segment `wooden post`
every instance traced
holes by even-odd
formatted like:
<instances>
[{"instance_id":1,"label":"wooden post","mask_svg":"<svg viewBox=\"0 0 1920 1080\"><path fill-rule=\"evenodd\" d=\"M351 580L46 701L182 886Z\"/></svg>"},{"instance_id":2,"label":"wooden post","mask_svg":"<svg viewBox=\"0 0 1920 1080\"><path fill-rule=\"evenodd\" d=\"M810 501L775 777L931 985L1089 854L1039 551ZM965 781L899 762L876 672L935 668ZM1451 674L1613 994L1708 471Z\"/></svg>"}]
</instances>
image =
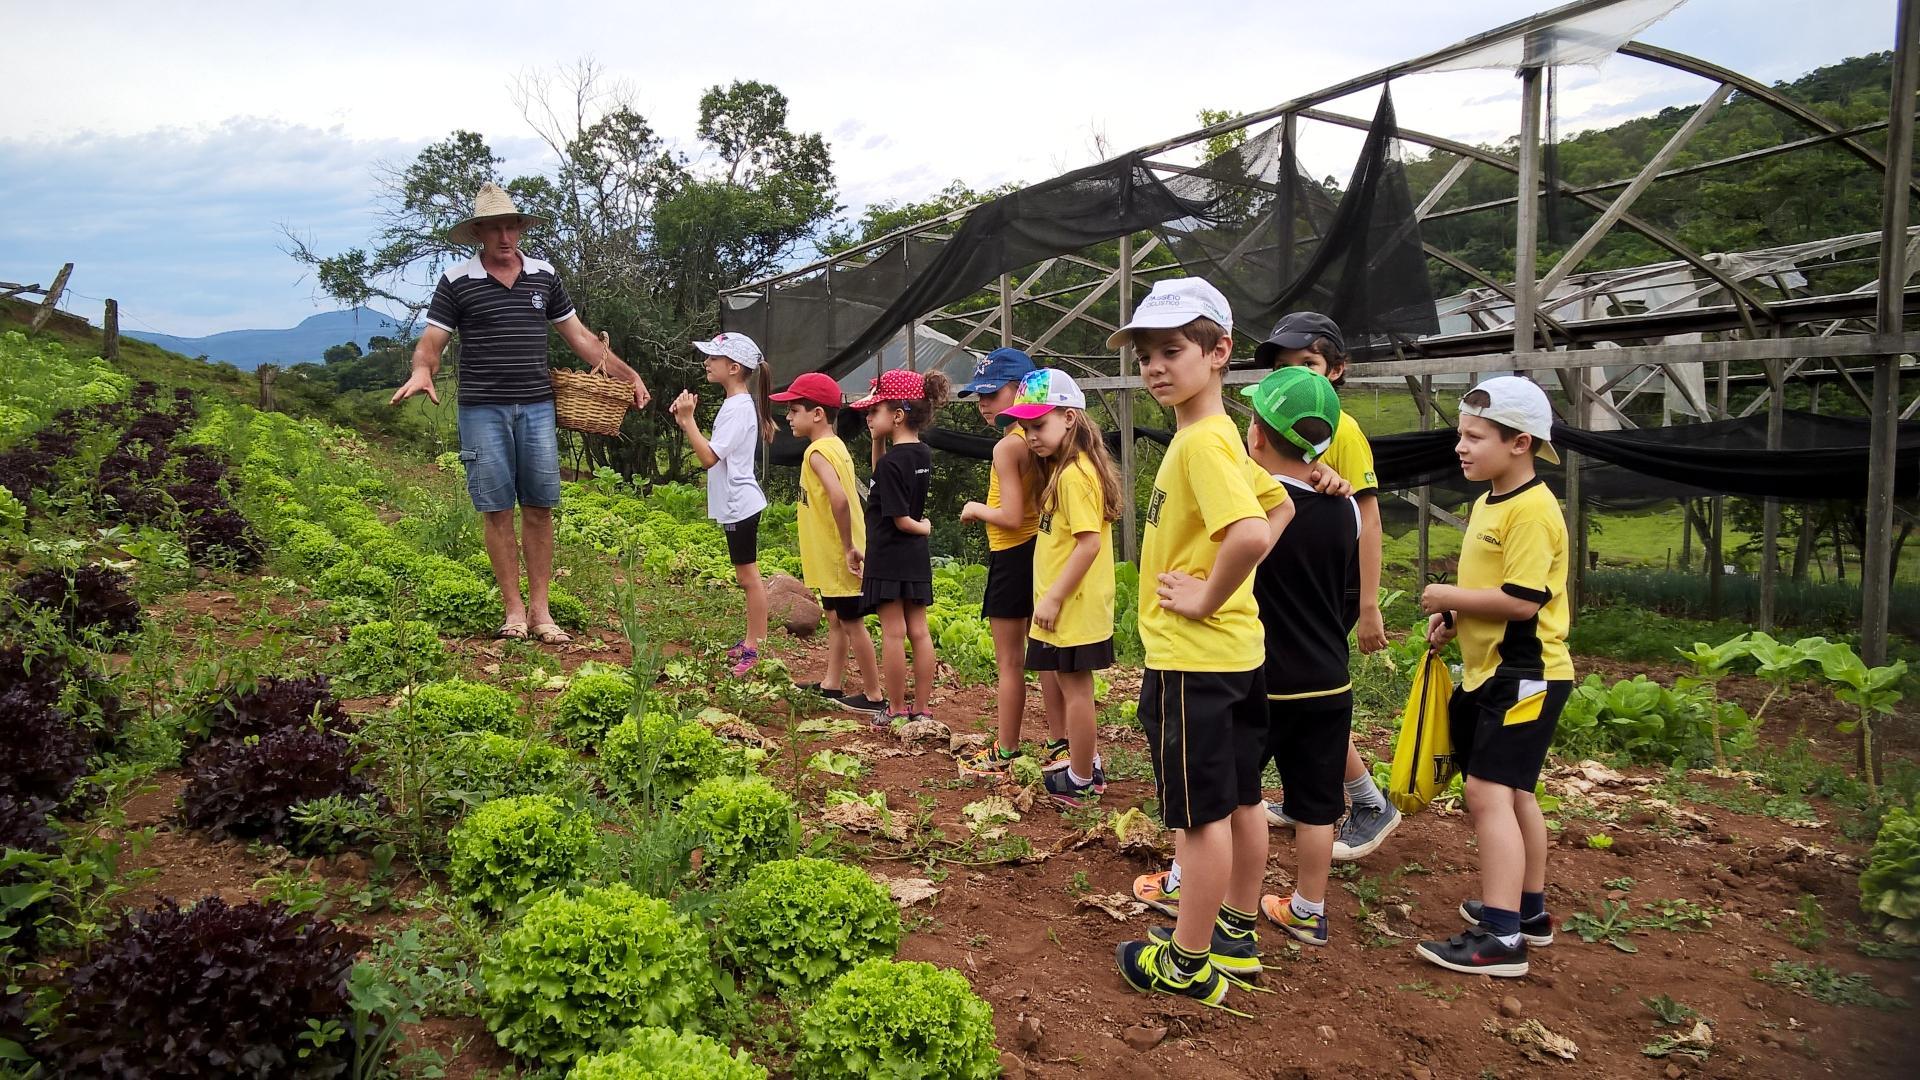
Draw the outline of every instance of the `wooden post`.
<instances>
[{"instance_id":1,"label":"wooden post","mask_svg":"<svg viewBox=\"0 0 1920 1080\"><path fill-rule=\"evenodd\" d=\"M917 348L916 344L917 332L917 320L909 320L906 327L905 360L907 371L917 371Z\"/></svg>"},{"instance_id":2,"label":"wooden post","mask_svg":"<svg viewBox=\"0 0 1920 1080\"><path fill-rule=\"evenodd\" d=\"M275 407L271 389L273 382L278 373L277 365L270 364L262 364L255 370L259 383L259 402L258 407L262 412L271 411Z\"/></svg>"},{"instance_id":3,"label":"wooden post","mask_svg":"<svg viewBox=\"0 0 1920 1080\"><path fill-rule=\"evenodd\" d=\"M1791 574L1793 581L1807 581L1809 563L1816 554L1815 548L1816 540L1814 521L1811 508L1803 505L1801 509L1801 522ZM1810 412L1819 415L1820 383L1816 381L1809 385ZM1821 575L1824 581L1824 570Z\"/></svg>"},{"instance_id":4,"label":"wooden post","mask_svg":"<svg viewBox=\"0 0 1920 1080\"><path fill-rule=\"evenodd\" d=\"M45 299L32 316L29 327L31 333L38 333L43 329L53 313L74 267L72 262L63 265L46 295Z\"/></svg>"},{"instance_id":5,"label":"wooden post","mask_svg":"<svg viewBox=\"0 0 1920 1080\"><path fill-rule=\"evenodd\" d=\"M1563 463L1568 511L1571 517L1569 533L1569 617L1577 622L1584 597L1588 558L1588 541L1589 521L1580 464L1580 455L1567 449L1559 452ZM1575 369L1572 385L1576 397L1572 417L1575 426L1583 430L1591 426L1592 398L1588 367Z\"/></svg>"},{"instance_id":6,"label":"wooden post","mask_svg":"<svg viewBox=\"0 0 1920 1080\"><path fill-rule=\"evenodd\" d=\"M1777 579L1779 571L1778 544L1781 521L1781 506L1778 498L1765 499L1763 517L1763 540L1758 628L1769 633L1775 628ZM1784 420L1784 389L1783 366L1780 360L1765 361L1769 395L1766 444L1769 451L1781 448Z\"/></svg>"},{"instance_id":7,"label":"wooden post","mask_svg":"<svg viewBox=\"0 0 1920 1080\"><path fill-rule=\"evenodd\" d=\"M1877 327L1882 333L1902 328L1906 274L1906 247L1914 135L1912 105L1920 83L1920 51L1914 39L1920 36L1920 7L1912 0L1900 0L1896 17L1895 44L1883 190L1883 208L1877 292ZM1862 659L1871 667L1887 663L1889 597L1892 585L1894 475L1896 462L1900 356L1886 355L1874 359L1865 545L1861 580L1862 614ZM1880 746L1875 741L1870 758L1865 753L1860 765L1870 769L1869 780L1880 779ZM1862 740L1870 739L1870 725L1862 724Z\"/></svg>"},{"instance_id":8,"label":"wooden post","mask_svg":"<svg viewBox=\"0 0 1920 1080\"><path fill-rule=\"evenodd\" d=\"M103 333L102 354L103 358L111 362L116 362L120 359L119 342L119 321L117 300L109 298L104 301Z\"/></svg>"},{"instance_id":9,"label":"wooden post","mask_svg":"<svg viewBox=\"0 0 1920 1080\"><path fill-rule=\"evenodd\" d=\"M1121 386L1118 390L1118 422L1120 429L1120 467L1122 475L1121 557L1124 561L1138 562L1138 526L1136 508L1137 463L1135 449L1134 390ZM1119 302L1118 323L1123 326L1130 318L1133 301L1133 238L1129 233L1119 239ZM1122 345L1119 358L1120 375L1134 374L1135 360L1133 347L1129 343Z\"/></svg>"},{"instance_id":10,"label":"wooden post","mask_svg":"<svg viewBox=\"0 0 1920 1080\"><path fill-rule=\"evenodd\" d=\"M1418 500L1417 553L1417 577L1413 594L1416 600L1429 579L1430 569L1430 519L1432 503L1431 486L1423 484L1419 489ZM1425 432L1433 428L1433 379L1431 375L1422 375L1420 379L1419 416L1419 430Z\"/></svg>"},{"instance_id":11,"label":"wooden post","mask_svg":"<svg viewBox=\"0 0 1920 1080\"><path fill-rule=\"evenodd\" d=\"M1513 347L1515 352L1529 352L1535 348L1536 296L1537 199L1539 183L1542 68L1536 66L1522 69L1522 111L1518 150L1517 183Z\"/></svg>"},{"instance_id":12,"label":"wooden post","mask_svg":"<svg viewBox=\"0 0 1920 1080\"><path fill-rule=\"evenodd\" d=\"M1002 274L999 279L999 312L1001 347L1011 347L1014 343L1012 319L1013 321L1010 275Z\"/></svg>"}]
</instances>

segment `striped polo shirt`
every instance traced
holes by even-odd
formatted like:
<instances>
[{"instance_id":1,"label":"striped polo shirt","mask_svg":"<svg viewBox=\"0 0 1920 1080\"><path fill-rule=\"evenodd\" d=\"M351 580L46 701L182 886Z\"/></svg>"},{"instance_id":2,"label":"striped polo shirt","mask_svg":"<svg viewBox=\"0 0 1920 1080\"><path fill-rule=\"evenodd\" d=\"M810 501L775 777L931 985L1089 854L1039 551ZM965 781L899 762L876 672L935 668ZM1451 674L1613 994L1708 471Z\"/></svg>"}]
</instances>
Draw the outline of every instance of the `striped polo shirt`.
<instances>
[{"instance_id":1,"label":"striped polo shirt","mask_svg":"<svg viewBox=\"0 0 1920 1080\"><path fill-rule=\"evenodd\" d=\"M522 254L523 268L511 288L502 285L487 272L478 255L445 271L438 283L426 315L428 324L459 335L458 401L461 405L538 403L552 398L548 358L547 327L575 316L574 306L551 263Z\"/></svg>"}]
</instances>

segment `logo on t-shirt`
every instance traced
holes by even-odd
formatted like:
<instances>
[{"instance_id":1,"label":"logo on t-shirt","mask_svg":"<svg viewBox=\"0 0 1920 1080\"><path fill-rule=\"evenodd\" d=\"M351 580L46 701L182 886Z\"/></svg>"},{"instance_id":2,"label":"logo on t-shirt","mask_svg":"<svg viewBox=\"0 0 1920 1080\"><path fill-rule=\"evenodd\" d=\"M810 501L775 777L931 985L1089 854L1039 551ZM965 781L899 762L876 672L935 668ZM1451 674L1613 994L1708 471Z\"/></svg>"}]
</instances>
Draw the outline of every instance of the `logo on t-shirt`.
<instances>
[{"instance_id":1,"label":"logo on t-shirt","mask_svg":"<svg viewBox=\"0 0 1920 1080\"><path fill-rule=\"evenodd\" d=\"M1040 516L1038 525L1039 531L1049 534L1051 534L1051 525L1053 518L1053 513L1045 513Z\"/></svg>"},{"instance_id":2,"label":"logo on t-shirt","mask_svg":"<svg viewBox=\"0 0 1920 1080\"><path fill-rule=\"evenodd\" d=\"M534 309L543 311L546 305L546 298L544 293L535 291L531 297L531 304Z\"/></svg>"},{"instance_id":3,"label":"logo on t-shirt","mask_svg":"<svg viewBox=\"0 0 1920 1080\"><path fill-rule=\"evenodd\" d=\"M1480 541L1495 547L1501 547L1501 540L1494 534L1487 532L1483 532L1478 538Z\"/></svg>"},{"instance_id":4,"label":"logo on t-shirt","mask_svg":"<svg viewBox=\"0 0 1920 1080\"><path fill-rule=\"evenodd\" d=\"M1147 514L1147 524L1157 526L1160 512L1166 493L1155 485L1151 496Z\"/></svg>"}]
</instances>

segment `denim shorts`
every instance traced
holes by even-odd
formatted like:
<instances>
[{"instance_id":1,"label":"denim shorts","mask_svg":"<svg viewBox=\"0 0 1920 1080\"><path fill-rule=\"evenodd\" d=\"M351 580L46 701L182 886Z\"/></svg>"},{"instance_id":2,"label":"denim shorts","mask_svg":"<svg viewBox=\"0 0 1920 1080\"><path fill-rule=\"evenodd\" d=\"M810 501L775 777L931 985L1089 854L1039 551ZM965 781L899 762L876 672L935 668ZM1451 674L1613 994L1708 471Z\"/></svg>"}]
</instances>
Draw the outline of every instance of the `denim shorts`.
<instances>
[{"instance_id":1,"label":"denim shorts","mask_svg":"<svg viewBox=\"0 0 1920 1080\"><path fill-rule=\"evenodd\" d=\"M557 507L561 492L556 422L553 401L516 405L461 405L458 410L460 458L466 470L469 494L476 511L483 513L511 510L516 506Z\"/></svg>"}]
</instances>

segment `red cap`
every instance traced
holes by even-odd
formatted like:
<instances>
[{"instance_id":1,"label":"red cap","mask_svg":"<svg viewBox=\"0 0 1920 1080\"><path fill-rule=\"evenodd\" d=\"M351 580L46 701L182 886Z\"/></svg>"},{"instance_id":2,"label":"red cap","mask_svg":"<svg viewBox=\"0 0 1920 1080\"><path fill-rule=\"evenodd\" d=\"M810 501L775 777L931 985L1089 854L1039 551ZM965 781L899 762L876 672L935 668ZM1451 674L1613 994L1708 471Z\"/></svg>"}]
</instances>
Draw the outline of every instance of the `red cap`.
<instances>
[{"instance_id":1,"label":"red cap","mask_svg":"<svg viewBox=\"0 0 1920 1080\"><path fill-rule=\"evenodd\" d=\"M844 402L840 386L832 377L820 372L808 372L797 377L786 391L769 395L769 400L777 402L788 402L803 401L831 408L840 408Z\"/></svg>"},{"instance_id":2,"label":"red cap","mask_svg":"<svg viewBox=\"0 0 1920 1080\"><path fill-rule=\"evenodd\" d=\"M904 369L894 369L885 372L871 383L872 389L866 397L851 403L847 407L856 410L865 410L884 401L914 401L925 397L924 377L921 373Z\"/></svg>"}]
</instances>

